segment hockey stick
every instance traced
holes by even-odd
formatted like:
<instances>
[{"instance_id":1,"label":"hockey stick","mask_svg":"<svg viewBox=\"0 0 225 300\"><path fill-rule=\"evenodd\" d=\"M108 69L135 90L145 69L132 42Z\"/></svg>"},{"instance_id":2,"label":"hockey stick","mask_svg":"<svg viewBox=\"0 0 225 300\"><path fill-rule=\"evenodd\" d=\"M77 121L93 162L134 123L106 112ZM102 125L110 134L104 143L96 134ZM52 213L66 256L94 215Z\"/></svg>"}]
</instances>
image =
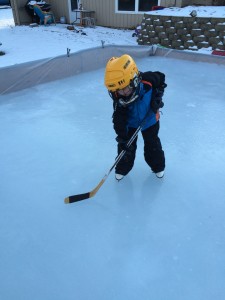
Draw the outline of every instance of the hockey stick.
<instances>
[{"instance_id":1,"label":"hockey stick","mask_svg":"<svg viewBox=\"0 0 225 300\"><path fill-rule=\"evenodd\" d=\"M122 151L117 157L113 165L112 166L95 188L91 191L86 193L70 196L64 199L65 204L67 204L77 202L83 200L88 199L94 196L96 196L95 195L106 180L111 172L118 163L122 158L126 152L126 150L122 150ZM142 127L145 122L146 118L148 114L146 116L139 127L138 127L133 135L129 141L128 141L127 145L128 149L132 143L137 136Z\"/></svg>"}]
</instances>

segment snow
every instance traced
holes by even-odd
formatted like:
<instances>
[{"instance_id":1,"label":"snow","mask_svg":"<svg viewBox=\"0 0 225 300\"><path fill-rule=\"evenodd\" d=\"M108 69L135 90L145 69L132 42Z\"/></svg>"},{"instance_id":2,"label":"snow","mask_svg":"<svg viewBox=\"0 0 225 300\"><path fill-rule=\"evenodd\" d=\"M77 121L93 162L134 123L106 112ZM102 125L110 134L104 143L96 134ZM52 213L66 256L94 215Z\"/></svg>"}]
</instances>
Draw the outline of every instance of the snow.
<instances>
[{"instance_id":1,"label":"snow","mask_svg":"<svg viewBox=\"0 0 225 300\"><path fill-rule=\"evenodd\" d=\"M134 31L128 30L121 30L108 28L104 28L99 26L95 28L82 28L76 27L80 30L87 34L82 36L81 32L77 33L67 30L67 24L60 24L48 26L31 27L27 26L14 26L14 23L11 9L0 9L0 41L2 44L0 50L6 52L6 55L0 57L0 67L8 66L25 62L61 55L67 53L67 48L71 49L71 53L75 52L79 50L86 49L102 45L102 41L104 41L106 46L107 44L122 45L137 45L136 38L131 36ZM197 10L198 16L206 17L218 17L225 18L225 6L189 6L181 9L174 7L156 11L148 12L150 14L170 15L179 16L188 16L193 9ZM210 48L203 48L198 50L198 52L206 54L211 54L213 48L209 47Z\"/></svg>"},{"instance_id":2,"label":"snow","mask_svg":"<svg viewBox=\"0 0 225 300\"><path fill-rule=\"evenodd\" d=\"M97 185L114 162L116 151L115 134L111 124L112 103L103 84L104 68L0 97L0 211L0 299L6 300L45 299L63 300L128 299L133 300L148 299L199 300L224 299L225 289L225 241L224 237L225 227L225 187L224 183L225 171L224 151L225 147L225 122L224 118L225 102L225 67L221 65L178 60L160 57L150 57L136 60L140 71L159 70L166 74L168 87L164 99L165 105L161 119L160 135L166 157L166 167L165 178L159 180L151 172L143 159L143 142L140 134L135 165L131 173L117 184L112 173L93 199L66 205L62 202L66 196L90 191ZM9 26L0 30L4 47L8 31L7 46L13 54L8 61L8 55L2 56L5 65L22 62L22 55L15 52L23 46L24 55L37 60L34 44L24 44L26 35L30 36L30 29L24 26L17 28ZM62 40L59 32L52 32L57 48L54 55L62 53L62 41L66 41L63 27L56 25L61 28ZM54 42L52 38L39 55L43 57L50 55ZM128 32L98 28L103 32L118 33L128 39ZM43 28L39 27L37 35L48 33L56 27ZM86 44L74 46L74 50L93 45L87 40ZM102 36L96 31L100 35L93 40L94 46ZM16 38L20 35L23 42Z\"/></svg>"},{"instance_id":3,"label":"snow","mask_svg":"<svg viewBox=\"0 0 225 300\"><path fill-rule=\"evenodd\" d=\"M105 41L105 45L109 44L132 45L137 45L136 38L131 36L134 31L130 30L124 30L105 28L97 26L94 28L86 28L76 27L76 29L83 31L78 33L67 29L68 24L56 24L58 25L32 27L26 26L14 26L11 9L0 9L0 41L2 44L0 50L6 52L6 55L0 57L0 67L2 67L49 57L53 57L67 53L67 48L71 49L70 53L76 52L79 50L91 48L102 45L101 41ZM86 35L82 35L81 32L86 33Z\"/></svg>"}]
</instances>

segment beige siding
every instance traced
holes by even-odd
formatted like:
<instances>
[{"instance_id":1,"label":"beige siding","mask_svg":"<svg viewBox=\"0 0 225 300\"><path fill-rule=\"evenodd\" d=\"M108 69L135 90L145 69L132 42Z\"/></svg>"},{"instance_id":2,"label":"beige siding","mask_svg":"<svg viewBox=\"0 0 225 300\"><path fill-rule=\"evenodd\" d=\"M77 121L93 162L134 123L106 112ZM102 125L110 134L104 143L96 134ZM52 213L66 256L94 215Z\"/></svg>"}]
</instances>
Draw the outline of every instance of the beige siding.
<instances>
[{"instance_id":1,"label":"beige siding","mask_svg":"<svg viewBox=\"0 0 225 300\"><path fill-rule=\"evenodd\" d=\"M81 0L83 5L84 9L91 10L95 11L96 24L100 26L112 27L119 28L133 28L140 24L145 14L129 14L115 13L115 0ZM25 6L27 0L11 0L11 1L15 23L17 25L28 24L32 22L31 18L26 11ZM67 21L70 22L70 9L69 0L47 0L52 6L52 10L58 22L61 16L65 16ZM181 6L197 4L208 5L212 5L213 0L161 0L161 5L167 7L176 5L181 7Z\"/></svg>"},{"instance_id":2,"label":"beige siding","mask_svg":"<svg viewBox=\"0 0 225 300\"><path fill-rule=\"evenodd\" d=\"M69 14L68 5L68 1L66 0L62 0L58 1L54 0L46 0L47 3L51 4L52 11L53 11L57 22L58 21L60 20L60 17L65 16L68 21L69 19Z\"/></svg>"},{"instance_id":3,"label":"beige siding","mask_svg":"<svg viewBox=\"0 0 225 300\"><path fill-rule=\"evenodd\" d=\"M145 14L127 14L115 13L115 0L82 0L83 5L85 9L88 9L96 11L96 13L97 25L102 26L121 28L132 28L137 26L137 24L140 24L144 15Z\"/></svg>"},{"instance_id":4,"label":"beige siding","mask_svg":"<svg viewBox=\"0 0 225 300\"><path fill-rule=\"evenodd\" d=\"M31 21L31 19L25 8L25 6L27 2L27 0L11 0L11 4L13 13L14 19L16 25L29 24Z\"/></svg>"}]
</instances>

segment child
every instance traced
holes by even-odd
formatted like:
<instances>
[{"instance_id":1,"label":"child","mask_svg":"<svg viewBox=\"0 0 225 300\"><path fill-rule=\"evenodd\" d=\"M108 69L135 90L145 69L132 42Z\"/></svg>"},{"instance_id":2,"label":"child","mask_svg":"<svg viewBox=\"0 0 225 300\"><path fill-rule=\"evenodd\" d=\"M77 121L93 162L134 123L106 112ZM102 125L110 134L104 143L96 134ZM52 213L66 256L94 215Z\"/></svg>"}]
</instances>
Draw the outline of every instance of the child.
<instances>
[{"instance_id":1,"label":"child","mask_svg":"<svg viewBox=\"0 0 225 300\"><path fill-rule=\"evenodd\" d=\"M116 140L118 143L118 154L125 149L125 154L117 164L115 170L115 176L118 181L130 172L134 164L135 157L137 146L137 136L129 147L126 145L138 127L142 124L141 130L144 142L144 154L145 160L157 177L161 179L164 175L165 163L165 157L158 134L159 130L159 109L163 107L162 97L166 86L165 81L165 75L160 72L139 72L135 62L129 55L125 54L120 57L113 57L107 62L105 73L105 85L109 92L110 97L113 99L113 105L114 109L113 118L114 129L117 135Z\"/></svg>"}]
</instances>

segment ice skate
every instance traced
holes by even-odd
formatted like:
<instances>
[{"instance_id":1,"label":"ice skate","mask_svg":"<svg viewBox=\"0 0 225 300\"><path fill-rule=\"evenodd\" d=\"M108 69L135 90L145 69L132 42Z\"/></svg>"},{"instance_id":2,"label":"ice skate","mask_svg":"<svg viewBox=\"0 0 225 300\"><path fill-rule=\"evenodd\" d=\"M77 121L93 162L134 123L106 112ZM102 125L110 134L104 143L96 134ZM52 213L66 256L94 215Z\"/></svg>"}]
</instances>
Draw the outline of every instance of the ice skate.
<instances>
[{"instance_id":1,"label":"ice skate","mask_svg":"<svg viewBox=\"0 0 225 300\"><path fill-rule=\"evenodd\" d=\"M158 178L163 178L164 174L164 171L159 172L155 173L155 174L157 177Z\"/></svg>"},{"instance_id":2,"label":"ice skate","mask_svg":"<svg viewBox=\"0 0 225 300\"><path fill-rule=\"evenodd\" d=\"M115 179L118 181L122 180L124 177L124 175L119 174L115 174Z\"/></svg>"}]
</instances>

